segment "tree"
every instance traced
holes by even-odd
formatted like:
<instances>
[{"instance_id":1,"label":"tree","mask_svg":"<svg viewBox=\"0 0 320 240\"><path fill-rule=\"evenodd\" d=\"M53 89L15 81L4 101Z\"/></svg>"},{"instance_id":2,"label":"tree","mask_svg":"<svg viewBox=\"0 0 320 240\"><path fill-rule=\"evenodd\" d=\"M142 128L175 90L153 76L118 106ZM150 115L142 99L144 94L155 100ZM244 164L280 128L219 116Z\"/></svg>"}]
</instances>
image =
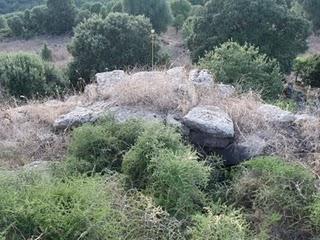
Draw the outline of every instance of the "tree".
<instances>
[{"instance_id":1,"label":"tree","mask_svg":"<svg viewBox=\"0 0 320 240\"><path fill-rule=\"evenodd\" d=\"M318 0L299 0L302 5L304 8L307 14L307 17L312 21L313 25L313 27L315 31L320 30L320 1Z\"/></svg>"},{"instance_id":2,"label":"tree","mask_svg":"<svg viewBox=\"0 0 320 240\"><path fill-rule=\"evenodd\" d=\"M69 49L74 58L74 62L70 65L70 73L74 84L78 79L83 78L88 81L93 74L100 71L119 69L129 66L142 65L151 65L151 43L151 25L149 21L142 16L133 16L123 13L111 13L104 19L100 16L95 16L87 20L76 27L73 39ZM155 52L157 53L157 48Z\"/></svg>"},{"instance_id":3,"label":"tree","mask_svg":"<svg viewBox=\"0 0 320 240\"><path fill-rule=\"evenodd\" d=\"M309 35L309 25L308 21L295 15L288 9L286 4L281 4L276 0L212 0L207 3L205 8L195 20L193 24L193 31L188 38L188 46L192 52L193 61L196 61L208 51L230 39L243 44L247 42L259 47L260 51L276 59L280 62L282 70L289 71L293 60L297 54L305 50L307 46L306 40Z\"/></svg>"},{"instance_id":4,"label":"tree","mask_svg":"<svg viewBox=\"0 0 320 240\"><path fill-rule=\"evenodd\" d=\"M50 20L48 23L48 31L54 34L62 34L71 31L73 26L74 26L76 14L76 9L75 4L73 0L48 0L47 4L48 10L48 16Z\"/></svg>"},{"instance_id":5,"label":"tree","mask_svg":"<svg viewBox=\"0 0 320 240\"><path fill-rule=\"evenodd\" d=\"M216 50L207 53L205 57L199 60L200 66L207 69L216 75L217 79L223 83L240 85L245 90L253 90L261 92L262 97L266 99L273 99L278 97L282 93L283 87L282 81L283 76L280 72L279 66L276 60L270 59L265 55L259 53L259 49L247 44L242 46L234 42L227 42L214 49Z\"/></svg>"},{"instance_id":6,"label":"tree","mask_svg":"<svg viewBox=\"0 0 320 240\"><path fill-rule=\"evenodd\" d=\"M44 45L41 51L41 58L45 61L52 61L52 51L48 48L47 44L44 44Z\"/></svg>"},{"instance_id":7,"label":"tree","mask_svg":"<svg viewBox=\"0 0 320 240\"><path fill-rule=\"evenodd\" d=\"M169 6L167 0L123 0L123 8L124 12L126 12L132 15L144 15L144 16L149 18L156 32L158 33L166 31L168 25L171 21L172 18Z\"/></svg>"},{"instance_id":8,"label":"tree","mask_svg":"<svg viewBox=\"0 0 320 240\"><path fill-rule=\"evenodd\" d=\"M172 0L171 3L171 7L172 13L174 17L174 21L173 24L177 31L182 27L185 20L189 15L190 12L192 8L192 5L186 0Z\"/></svg>"}]
</instances>

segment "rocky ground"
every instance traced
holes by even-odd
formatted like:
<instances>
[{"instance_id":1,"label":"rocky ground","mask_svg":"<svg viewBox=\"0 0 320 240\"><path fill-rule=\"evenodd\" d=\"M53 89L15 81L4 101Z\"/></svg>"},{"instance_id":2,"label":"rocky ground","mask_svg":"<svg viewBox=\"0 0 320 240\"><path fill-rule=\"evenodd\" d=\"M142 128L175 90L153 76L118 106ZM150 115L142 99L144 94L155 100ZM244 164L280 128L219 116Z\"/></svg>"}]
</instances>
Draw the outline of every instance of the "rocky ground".
<instances>
[{"instance_id":1,"label":"rocky ground","mask_svg":"<svg viewBox=\"0 0 320 240\"><path fill-rule=\"evenodd\" d=\"M291 113L274 106L266 104L255 93L240 94L231 86L217 83L213 76L205 71L191 70L182 67L178 67L166 71L140 72L129 74L122 71L116 71L97 74L95 83L87 86L83 94L76 96L72 96L63 101L50 101L42 103L32 103L22 107L2 109L0 119L0 161L3 165L12 167L26 164L33 161L43 161L62 160L66 152L70 130L74 127L89 122L94 122L98 119L111 114L119 121L125 121L132 118L140 118L153 121L159 121L179 127L186 137L199 149L205 153L217 153L222 156L227 164L232 165L258 155L279 155L289 160L311 165L316 173L320 173L320 116L308 113Z\"/></svg>"}]
</instances>

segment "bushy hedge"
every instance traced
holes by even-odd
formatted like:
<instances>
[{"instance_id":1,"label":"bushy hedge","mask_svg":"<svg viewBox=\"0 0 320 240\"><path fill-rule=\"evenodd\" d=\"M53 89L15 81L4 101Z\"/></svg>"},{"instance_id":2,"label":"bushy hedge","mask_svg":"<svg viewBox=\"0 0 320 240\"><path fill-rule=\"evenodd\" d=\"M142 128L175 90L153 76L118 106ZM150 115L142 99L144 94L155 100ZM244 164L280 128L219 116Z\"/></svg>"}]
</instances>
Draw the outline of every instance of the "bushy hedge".
<instances>
[{"instance_id":1,"label":"bushy hedge","mask_svg":"<svg viewBox=\"0 0 320 240\"><path fill-rule=\"evenodd\" d=\"M246 91L251 89L260 92L265 99L273 99L278 97L282 93L283 87L282 81L283 77L280 71L279 65L276 60L268 58L265 54L261 54L258 48L247 44L242 46L234 42L226 42L212 51L206 54L204 58L200 59L199 63L200 67L207 69L217 76L218 81L229 84L239 85Z\"/></svg>"},{"instance_id":2,"label":"bushy hedge","mask_svg":"<svg viewBox=\"0 0 320 240\"><path fill-rule=\"evenodd\" d=\"M33 97L38 97L53 93L56 89L57 86L60 90L65 87L66 83L62 74L52 66L48 65L41 60L41 58L35 55L23 53L19 53L17 54L0 54L0 84L5 91L14 96L18 97L23 96L28 98Z\"/></svg>"}]
</instances>

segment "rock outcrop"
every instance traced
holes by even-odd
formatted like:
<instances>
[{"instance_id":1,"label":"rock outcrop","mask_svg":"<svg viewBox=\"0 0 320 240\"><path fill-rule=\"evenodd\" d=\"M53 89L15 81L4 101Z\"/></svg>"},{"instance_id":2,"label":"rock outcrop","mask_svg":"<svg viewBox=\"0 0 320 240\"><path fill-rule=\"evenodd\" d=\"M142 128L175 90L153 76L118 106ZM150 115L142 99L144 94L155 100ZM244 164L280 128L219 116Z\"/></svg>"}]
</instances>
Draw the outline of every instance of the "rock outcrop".
<instances>
[{"instance_id":1,"label":"rock outcrop","mask_svg":"<svg viewBox=\"0 0 320 240\"><path fill-rule=\"evenodd\" d=\"M183 123L190 131L190 139L193 143L202 147L217 148L223 148L230 144L233 140L235 132L233 122L229 115L224 112L220 108L212 106L203 106L199 107L196 107L190 110L190 111L183 119Z\"/></svg>"}]
</instances>

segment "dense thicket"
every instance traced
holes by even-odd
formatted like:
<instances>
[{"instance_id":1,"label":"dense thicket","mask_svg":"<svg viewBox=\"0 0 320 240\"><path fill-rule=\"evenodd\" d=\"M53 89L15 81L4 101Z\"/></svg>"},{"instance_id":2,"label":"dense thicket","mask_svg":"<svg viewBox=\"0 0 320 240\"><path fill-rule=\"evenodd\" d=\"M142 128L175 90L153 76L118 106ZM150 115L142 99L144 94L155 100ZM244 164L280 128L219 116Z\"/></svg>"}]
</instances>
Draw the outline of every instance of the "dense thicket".
<instances>
[{"instance_id":1,"label":"dense thicket","mask_svg":"<svg viewBox=\"0 0 320 240\"><path fill-rule=\"evenodd\" d=\"M193 30L187 39L189 48L192 52L193 61L197 61L199 57L203 56L207 50L211 50L216 46L230 39L241 44L248 42L260 48L261 52L266 54L271 57L276 58L280 63L282 69L286 71L290 70L293 60L298 53L306 49L306 39L309 34L309 23L301 17L295 15L288 9L286 4L280 4L279 1L273 0L211 0L206 5L205 9L201 12L200 16L195 18L192 24Z\"/></svg>"},{"instance_id":2,"label":"dense thicket","mask_svg":"<svg viewBox=\"0 0 320 240\"><path fill-rule=\"evenodd\" d=\"M123 10L128 13L134 15L143 15L148 18L149 18L155 31L159 33L162 32L166 31L167 27L171 21L171 17L172 19L170 8L167 0L123 0Z\"/></svg>"},{"instance_id":3,"label":"dense thicket","mask_svg":"<svg viewBox=\"0 0 320 240\"><path fill-rule=\"evenodd\" d=\"M73 82L77 82L77 79L82 78L89 81L92 74L106 70L121 69L131 66L151 65L152 57L151 25L148 19L141 16L133 16L123 13L111 13L104 19L100 16L94 16L83 23L77 26L72 42L70 45L70 51L74 58L73 62L70 69ZM157 47L155 47L155 54L157 54Z\"/></svg>"},{"instance_id":4,"label":"dense thicket","mask_svg":"<svg viewBox=\"0 0 320 240\"><path fill-rule=\"evenodd\" d=\"M209 70L223 83L241 86L243 91L253 90L261 93L261 96L266 99L275 99L283 92L283 85L282 81L283 77L280 71L279 65L276 60L268 58L265 54L261 54L258 48L256 48L247 44L242 46L234 42L227 42L207 53L204 58L200 59L199 63L201 67Z\"/></svg>"}]
</instances>

